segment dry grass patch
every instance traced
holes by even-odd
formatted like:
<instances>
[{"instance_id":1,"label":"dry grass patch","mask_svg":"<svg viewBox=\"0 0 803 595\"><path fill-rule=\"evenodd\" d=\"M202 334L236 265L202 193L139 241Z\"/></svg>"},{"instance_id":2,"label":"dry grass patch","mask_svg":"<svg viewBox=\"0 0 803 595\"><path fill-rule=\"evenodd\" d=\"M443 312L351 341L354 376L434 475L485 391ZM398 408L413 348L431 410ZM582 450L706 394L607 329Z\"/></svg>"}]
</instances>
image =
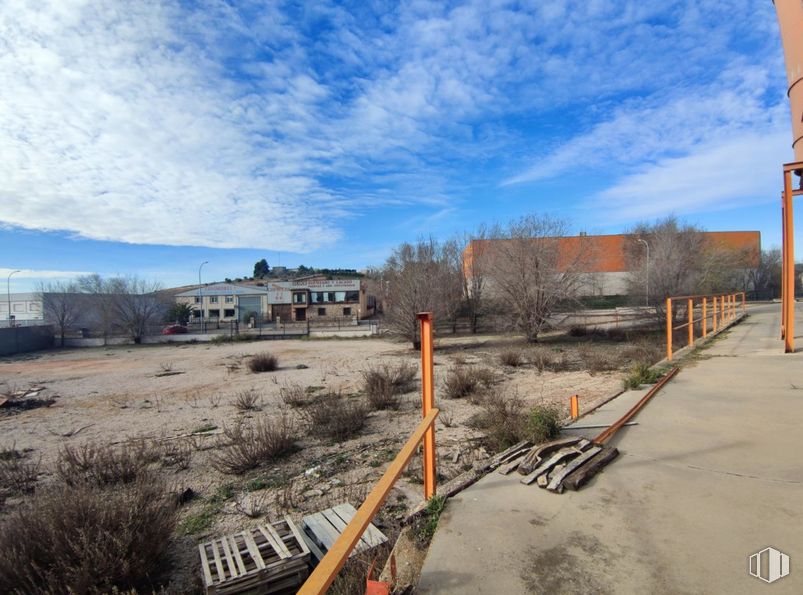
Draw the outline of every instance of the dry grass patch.
<instances>
[{"instance_id":1,"label":"dry grass patch","mask_svg":"<svg viewBox=\"0 0 803 595\"><path fill-rule=\"evenodd\" d=\"M34 460L30 459L26 453L18 451L13 447L0 449L0 491L3 495L20 494L32 493L41 470L41 458Z\"/></svg>"},{"instance_id":2,"label":"dry grass patch","mask_svg":"<svg viewBox=\"0 0 803 595\"><path fill-rule=\"evenodd\" d=\"M164 568L167 547L176 525L176 503L160 482L149 476L128 484L102 488L86 483L72 486L60 484L38 492L7 517L0 528L0 592L35 594L71 593L96 594L135 589L147 593L158 590L156 578Z\"/></svg>"},{"instance_id":3,"label":"dry grass patch","mask_svg":"<svg viewBox=\"0 0 803 595\"><path fill-rule=\"evenodd\" d=\"M443 386L445 398L454 399L469 397L475 395L481 388L488 388L496 383L498 379L494 371L490 369L471 366L456 366L449 370L444 380Z\"/></svg>"},{"instance_id":4,"label":"dry grass patch","mask_svg":"<svg viewBox=\"0 0 803 595\"><path fill-rule=\"evenodd\" d=\"M513 367L518 367L524 365L526 362L522 350L518 349L506 349L499 354L499 360L502 365Z\"/></svg>"},{"instance_id":5,"label":"dry grass patch","mask_svg":"<svg viewBox=\"0 0 803 595\"><path fill-rule=\"evenodd\" d=\"M248 362L248 366L251 371L255 373L270 372L274 371L278 369L278 357L269 353L261 353L253 356Z\"/></svg>"},{"instance_id":6,"label":"dry grass patch","mask_svg":"<svg viewBox=\"0 0 803 595\"><path fill-rule=\"evenodd\" d=\"M369 411L364 402L347 399L338 393L329 392L320 396L301 412L308 426L309 433L315 437L326 438L336 441L343 441L356 435L364 426Z\"/></svg>"},{"instance_id":7,"label":"dry grass patch","mask_svg":"<svg viewBox=\"0 0 803 595\"><path fill-rule=\"evenodd\" d=\"M238 392L235 396L234 405L239 411L252 411L258 409L258 403L260 400L260 395L253 389L249 389Z\"/></svg>"},{"instance_id":8,"label":"dry grass patch","mask_svg":"<svg viewBox=\"0 0 803 595\"><path fill-rule=\"evenodd\" d=\"M401 404L401 396L412 389L416 376L417 371L415 366L409 363L402 363L396 366L384 365L373 368L363 372L363 389L372 408L377 410L390 409L398 409Z\"/></svg>"},{"instance_id":9,"label":"dry grass patch","mask_svg":"<svg viewBox=\"0 0 803 595\"><path fill-rule=\"evenodd\" d=\"M295 434L293 425L285 415L272 421L264 416L258 418L250 424L239 423L231 427L224 428L221 450L211 455L210 462L215 469L227 474L241 474L262 464L270 462L295 451Z\"/></svg>"},{"instance_id":10,"label":"dry grass patch","mask_svg":"<svg viewBox=\"0 0 803 595\"><path fill-rule=\"evenodd\" d=\"M66 444L60 452L56 465L56 475L69 486L87 483L100 486L106 485L131 483L146 473L148 466L161 459L161 449L145 441L138 441L124 445L103 445L91 442L75 447Z\"/></svg>"},{"instance_id":11,"label":"dry grass patch","mask_svg":"<svg viewBox=\"0 0 803 595\"><path fill-rule=\"evenodd\" d=\"M537 346L530 349L529 356L530 360L540 372L548 371L557 372L569 370L570 365L569 361L565 353L556 350L545 346Z\"/></svg>"}]
</instances>

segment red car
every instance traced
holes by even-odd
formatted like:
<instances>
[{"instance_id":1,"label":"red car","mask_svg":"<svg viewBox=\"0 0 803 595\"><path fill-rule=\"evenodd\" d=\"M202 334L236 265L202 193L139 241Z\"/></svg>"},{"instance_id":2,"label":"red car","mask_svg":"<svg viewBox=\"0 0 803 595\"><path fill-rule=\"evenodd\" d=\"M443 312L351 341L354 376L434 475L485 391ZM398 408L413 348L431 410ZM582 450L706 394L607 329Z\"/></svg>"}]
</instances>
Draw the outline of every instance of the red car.
<instances>
[{"instance_id":1,"label":"red car","mask_svg":"<svg viewBox=\"0 0 803 595\"><path fill-rule=\"evenodd\" d=\"M166 327L162 330L162 335L184 334L188 332L187 327L179 324L174 324Z\"/></svg>"}]
</instances>

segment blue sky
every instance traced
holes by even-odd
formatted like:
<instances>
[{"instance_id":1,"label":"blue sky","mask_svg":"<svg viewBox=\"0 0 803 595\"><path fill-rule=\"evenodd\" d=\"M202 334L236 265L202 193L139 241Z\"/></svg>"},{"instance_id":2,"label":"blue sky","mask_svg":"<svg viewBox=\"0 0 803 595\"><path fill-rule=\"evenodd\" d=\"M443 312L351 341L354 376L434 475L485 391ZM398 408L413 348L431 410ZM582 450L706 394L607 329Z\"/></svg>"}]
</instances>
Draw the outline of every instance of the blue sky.
<instances>
[{"instance_id":1,"label":"blue sky","mask_svg":"<svg viewBox=\"0 0 803 595\"><path fill-rule=\"evenodd\" d=\"M30 289L39 281L83 273L138 274L170 286L196 282L198 264L206 259L205 280L247 275L262 256L272 264L361 268L380 264L396 244L425 234L441 237L532 212L547 212L567 220L573 232L618 233L641 221L673 214L712 230L759 229L765 248L779 244L781 164L793 157L782 51L772 2L737 0L712 2L657 0L410 2L111 2L80 0L36 1L6 0L0 10L0 275L16 268L15 289Z\"/></svg>"}]
</instances>

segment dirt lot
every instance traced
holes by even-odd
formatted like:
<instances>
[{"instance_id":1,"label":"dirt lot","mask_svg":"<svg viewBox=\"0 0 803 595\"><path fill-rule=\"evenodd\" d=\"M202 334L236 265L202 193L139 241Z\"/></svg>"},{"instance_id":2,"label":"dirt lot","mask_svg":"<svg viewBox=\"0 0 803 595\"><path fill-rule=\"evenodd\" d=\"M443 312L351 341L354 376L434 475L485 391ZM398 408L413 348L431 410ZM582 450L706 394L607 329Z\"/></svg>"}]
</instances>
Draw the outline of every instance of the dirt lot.
<instances>
[{"instance_id":1,"label":"dirt lot","mask_svg":"<svg viewBox=\"0 0 803 595\"><path fill-rule=\"evenodd\" d=\"M47 482L62 446L89 442L135 444L144 437L185 450L189 459L178 465L164 459L164 471L178 492L190 487L198 496L182 508L181 533L174 548L177 562L173 577L175 592L196 590L199 568L195 544L206 536L231 532L254 523L253 518L289 514L293 519L347 500L357 506L421 418L417 388L406 393L399 411L373 411L358 436L337 444L309 433L296 409L289 409L280 398L280 387L297 383L313 395L331 390L361 400L362 372L378 364L408 362L418 366L419 356L406 345L381 339L357 340L294 340L213 345L195 344L59 350L0 360L0 394L42 388L25 399L54 399L51 405L28 409L0 407L0 446L31 451L29 456L42 458L42 482ZM568 411L568 396L580 394L581 411L621 390L623 368L649 348L631 343L557 337L536 348L561 354L563 371L538 370L532 349L509 337L485 336L439 340L436 352L436 396L444 413L436 428L440 475L447 480L488 454L482 432L467 423L481 408L470 399L444 399L442 385L448 372L458 366L490 367L497 373L492 392L516 393L529 405L554 402ZM218 448L222 429L259 416L276 417L286 415L296 426L298 450L280 462L240 475L224 475L209 464ZM377 522L388 534L395 531L394 521L421 500L420 470L412 467L400 481ZM253 374L246 364L252 355L268 351L279 358L279 370ZM251 388L260 394L258 411L241 411L234 405L236 394ZM514 367L499 364L500 351L521 348L526 364ZM14 508L14 498L6 503L6 510Z\"/></svg>"}]
</instances>

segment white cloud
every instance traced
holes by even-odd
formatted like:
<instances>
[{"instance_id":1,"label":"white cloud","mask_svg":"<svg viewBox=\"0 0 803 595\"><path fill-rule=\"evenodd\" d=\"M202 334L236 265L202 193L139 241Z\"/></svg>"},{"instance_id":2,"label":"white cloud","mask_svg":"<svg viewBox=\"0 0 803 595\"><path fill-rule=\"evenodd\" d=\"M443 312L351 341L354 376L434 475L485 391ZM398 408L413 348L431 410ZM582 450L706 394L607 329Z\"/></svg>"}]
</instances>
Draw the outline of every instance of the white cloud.
<instances>
[{"instance_id":1,"label":"white cloud","mask_svg":"<svg viewBox=\"0 0 803 595\"><path fill-rule=\"evenodd\" d=\"M522 166L509 182L535 181L561 173L579 157L593 156L591 165L623 164L631 168L692 151L718 131L741 134L775 125L762 93L773 87L766 74L779 52L775 39L754 24L773 18L770 5L737 0L706 4L692 1L581 0L527 6L511 1L355 3L347 9L337 3L206 2L199 8L170 0L120 4L116 2L6 0L0 20L0 222L31 229L68 231L87 238L142 243L311 251L336 241L345 222L384 205L425 205L442 212L459 207L468 189L486 181L484 164L502 156ZM521 122L570 107L581 112L575 138L533 157L542 131L524 131ZM716 88L701 94L712 72ZM752 46L740 53L735 42Z\"/></svg>"},{"instance_id":2,"label":"white cloud","mask_svg":"<svg viewBox=\"0 0 803 595\"><path fill-rule=\"evenodd\" d=\"M24 269L0 268L0 280L4 280L8 278L9 274L16 271L11 279L31 279L38 280L53 279L57 280L64 279L69 279L90 274L92 273L81 271L70 271L48 270Z\"/></svg>"},{"instance_id":3,"label":"white cloud","mask_svg":"<svg viewBox=\"0 0 803 595\"><path fill-rule=\"evenodd\" d=\"M616 184L593 197L588 206L594 205L601 221L622 222L644 220L671 214L688 214L703 211L723 210L768 202L778 202L779 194L767 194L767 188L780 188L782 184L781 164L790 159L789 138L787 131L778 131L764 135L746 134L702 145L688 156L664 159L620 180Z\"/></svg>"}]
</instances>

